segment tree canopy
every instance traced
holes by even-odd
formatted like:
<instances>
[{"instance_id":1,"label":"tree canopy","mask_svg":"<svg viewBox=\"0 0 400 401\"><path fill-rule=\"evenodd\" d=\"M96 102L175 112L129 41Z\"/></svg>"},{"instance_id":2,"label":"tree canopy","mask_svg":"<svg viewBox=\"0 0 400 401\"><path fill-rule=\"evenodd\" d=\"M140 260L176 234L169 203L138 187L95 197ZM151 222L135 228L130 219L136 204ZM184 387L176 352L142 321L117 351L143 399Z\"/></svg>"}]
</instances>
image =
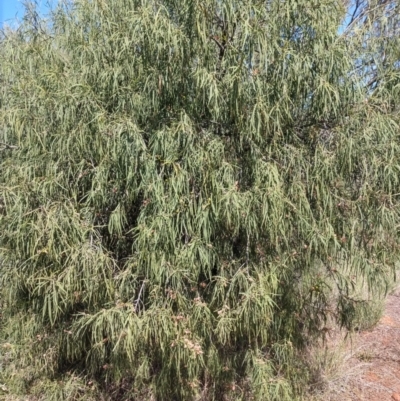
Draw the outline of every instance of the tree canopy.
<instances>
[{"instance_id":1,"label":"tree canopy","mask_svg":"<svg viewBox=\"0 0 400 401\"><path fill-rule=\"evenodd\" d=\"M102 397L118 400L291 400L301 396L309 374L299 355L309 343L323 338L331 321L351 330L356 307L365 301L354 289L361 282L374 294L384 293L399 256L400 145L399 136L400 45L398 1L276 0L78 0L60 3L45 20L32 7L17 30L4 29L0 43L0 281L3 393L17 397L32 394L43 400L87 400Z\"/></svg>"}]
</instances>

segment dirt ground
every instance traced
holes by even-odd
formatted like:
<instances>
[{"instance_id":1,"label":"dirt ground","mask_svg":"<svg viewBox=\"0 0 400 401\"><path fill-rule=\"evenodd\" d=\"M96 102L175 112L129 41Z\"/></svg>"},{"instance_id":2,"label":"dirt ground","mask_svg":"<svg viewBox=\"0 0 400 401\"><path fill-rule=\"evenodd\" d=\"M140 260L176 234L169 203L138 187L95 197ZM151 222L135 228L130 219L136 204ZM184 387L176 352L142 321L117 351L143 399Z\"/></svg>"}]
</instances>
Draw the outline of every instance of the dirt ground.
<instances>
[{"instance_id":1,"label":"dirt ground","mask_svg":"<svg viewBox=\"0 0 400 401\"><path fill-rule=\"evenodd\" d=\"M383 316L375 327L370 330L365 331L353 336L351 342L346 346L345 361L338 376L331 381L323 399L328 401L400 401L400 287L388 297Z\"/></svg>"}]
</instances>

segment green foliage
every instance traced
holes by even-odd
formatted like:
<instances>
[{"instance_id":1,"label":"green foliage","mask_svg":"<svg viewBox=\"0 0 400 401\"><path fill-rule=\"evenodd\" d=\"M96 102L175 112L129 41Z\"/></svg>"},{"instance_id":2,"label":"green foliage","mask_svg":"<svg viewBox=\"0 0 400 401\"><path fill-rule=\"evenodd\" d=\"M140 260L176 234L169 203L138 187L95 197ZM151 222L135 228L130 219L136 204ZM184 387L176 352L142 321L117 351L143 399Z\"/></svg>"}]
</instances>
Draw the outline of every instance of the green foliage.
<instances>
[{"instance_id":1,"label":"green foliage","mask_svg":"<svg viewBox=\"0 0 400 401\"><path fill-rule=\"evenodd\" d=\"M399 254L399 40L395 32L397 9L369 4L344 32L339 33L346 9L341 2L331 0L261 1L190 0L79 0L58 5L48 22L38 19L33 8L18 30L4 30L0 45L0 264L3 350L0 378L11 394L35 394L40 382L42 399L89 400L105 396L117 400L291 400L301 395L305 374L297 354L305 345L322 338L328 318L351 329L357 304L356 283L363 282L372 293L383 294Z\"/></svg>"}]
</instances>

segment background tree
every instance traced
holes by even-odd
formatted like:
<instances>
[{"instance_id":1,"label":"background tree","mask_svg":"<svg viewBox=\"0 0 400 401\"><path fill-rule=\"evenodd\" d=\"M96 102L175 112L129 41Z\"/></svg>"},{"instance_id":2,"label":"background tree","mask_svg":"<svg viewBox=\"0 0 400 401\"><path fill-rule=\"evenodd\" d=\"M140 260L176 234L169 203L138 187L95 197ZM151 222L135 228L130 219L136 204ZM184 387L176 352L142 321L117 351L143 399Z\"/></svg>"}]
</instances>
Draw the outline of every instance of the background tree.
<instances>
[{"instance_id":1,"label":"background tree","mask_svg":"<svg viewBox=\"0 0 400 401\"><path fill-rule=\"evenodd\" d=\"M330 0L265 1L185 0L80 0L59 4L47 22L38 18L33 7L18 30L3 32L0 49L0 197L0 230L3 391L13 396L35 394L44 399L96 399L100 396L121 400L291 400L301 395L309 372L298 356L304 346L325 336L329 320L351 329L357 305L364 303L354 289L362 281L374 295L385 291L399 255L399 77L398 2L356 2L352 4Z\"/></svg>"}]
</instances>

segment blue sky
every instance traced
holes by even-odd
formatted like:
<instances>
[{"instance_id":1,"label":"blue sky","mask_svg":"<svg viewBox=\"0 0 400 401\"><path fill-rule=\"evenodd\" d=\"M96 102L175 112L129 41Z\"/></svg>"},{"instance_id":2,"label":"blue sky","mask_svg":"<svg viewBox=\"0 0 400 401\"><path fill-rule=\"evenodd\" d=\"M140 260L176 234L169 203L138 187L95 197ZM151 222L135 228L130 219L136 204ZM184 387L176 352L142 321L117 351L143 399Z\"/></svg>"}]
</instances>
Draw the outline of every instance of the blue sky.
<instances>
[{"instance_id":1,"label":"blue sky","mask_svg":"<svg viewBox=\"0 0 400 401\"><path fill-rule=\"evenodd\" d=\"M5 22L6 24L13 25L15 18L21 20L23 16L24 12L23 1L21 0L0 0L0 26L3 26ZM46 5L48 2L48 0L38 0L39 8L40 13L46 13L46 9L47 9Z\"/></svg>"},{"instance_id":2,"label":"blue sky","mask_svg":"<svg viewBox=\"0 0 400 401\"><path fill-rule=\"evenodd\" d=\"M5 23L11 25L15 24L15 19L20 20L22 19L24 13L23 0L0 0L0 27L2 27ZM39 6L39 11L43 14L45 14L49 3L55 4L57 0L36 0ZM339 32L340 32L344 29L340 27ZM351 14L352 9L348 10Z\"/></svg>"}]
</instances>

